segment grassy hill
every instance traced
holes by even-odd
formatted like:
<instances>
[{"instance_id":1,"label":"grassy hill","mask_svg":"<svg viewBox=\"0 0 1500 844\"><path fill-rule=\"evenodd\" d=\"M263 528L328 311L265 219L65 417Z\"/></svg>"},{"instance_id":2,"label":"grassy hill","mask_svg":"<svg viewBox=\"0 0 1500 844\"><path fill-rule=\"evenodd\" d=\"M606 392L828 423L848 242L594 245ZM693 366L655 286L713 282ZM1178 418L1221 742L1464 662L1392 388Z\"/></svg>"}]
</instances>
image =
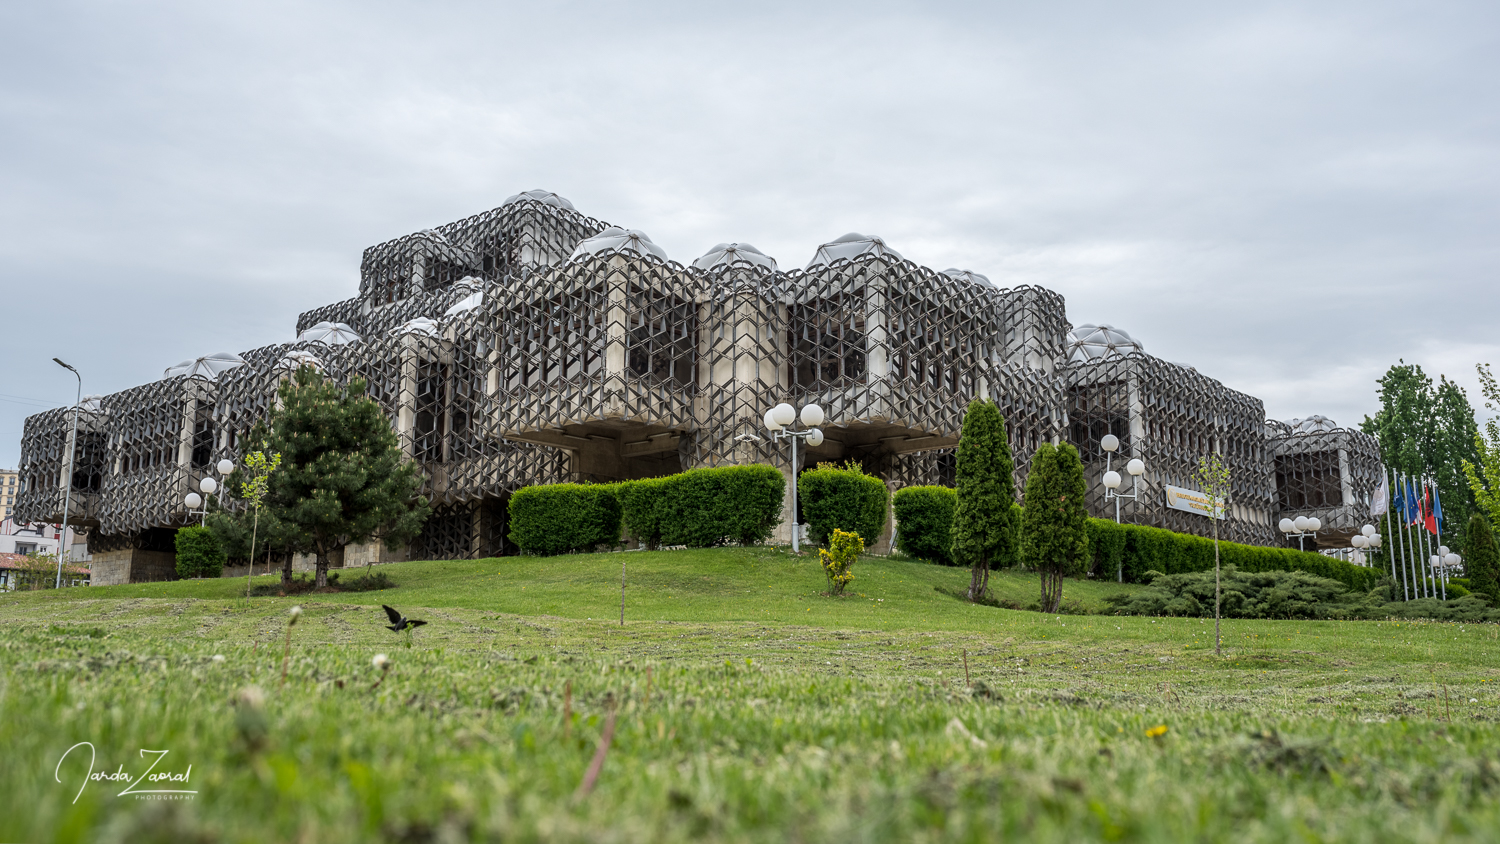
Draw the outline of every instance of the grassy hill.
<instances>
[{"instance_id":1,"label":"grassy hill","mask_svg":"<svg viewBox=\"0 0 1500 844\"><path fill-rule=\"evenodd\" d=\"M725 549L383 565L395 590L244 600L243 581L211 580L0 595L0 788L12 810L0 814L0 840L446 841L451 840L674 841L1492 840L1500 810L1500 627L1400 622L1225 622L1226 657L1213 656L1211 620L1051 615L972 606L935 591L967 584L967 572L898 560L862 560L849 598L827 599L817 560L772 549ZM170 750L158 770L193 770L191 799L137 800L116 783L82 784L89 760L77 750L52 777L62 752L81 741L93 742L99 770L144 771L141 748ZM1031 603L1040 592L1035 577L998 572L991 582L1000 596ZM382 602L429 620L409 641L383 628ZM580 791L613 711L616 725L593 792ZM1068 581L1064 594L1094 606L1115 584ZM281 683L289 606L306 608L292 632L285 686ZM627 565L626 626L619 626L620 564ZM382 651L393 660L388 674L370 663Z\"/></svg>"}]
</instances>

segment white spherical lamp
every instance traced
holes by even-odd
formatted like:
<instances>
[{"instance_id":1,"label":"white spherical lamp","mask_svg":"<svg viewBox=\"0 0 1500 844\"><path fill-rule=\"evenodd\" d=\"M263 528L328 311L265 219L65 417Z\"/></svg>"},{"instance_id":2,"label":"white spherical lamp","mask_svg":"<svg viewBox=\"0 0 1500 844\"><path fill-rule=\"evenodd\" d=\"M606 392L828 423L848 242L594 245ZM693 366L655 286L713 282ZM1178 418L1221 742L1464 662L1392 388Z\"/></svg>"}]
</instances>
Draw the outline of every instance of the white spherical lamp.
<instances>
[{"instance_id":1,"label":"white spherical lamp","mask_svg":"<svg viewBox=\"0 0 1500 844\"><path fill-rule=\"evenodd\" d=\"M1307 532L1310 528L1310 520L1304 516L1298 516L1292 521L1296 532L1303 533Z\"/></svg>"},{"instance_id":2,"label":"white spherical lamp","mask_svg":"<svg viewBox=\"0 0 1500 844\"><path fill-rule=\"evenodd\" d=\"M774 419L777 425L783 427L793 424L797 416L795 408L790 404L783 402L772 408L770 412L771 418Z\"/></svg>"},{"instance_id":3,"label":"white spherical lamp","mask_svg":"<svg viewBox=\"0 0 1500 844\"><path fill-rule=\"evenodd\" d=\"M816 447L820 445L824 442L824 435L821 429L815 428L809 432L806 438L806 442L809 447Z\"/></svg>"},{"instance_id":4,"label":"white spherical lamp","mask_svg":"<svg viewBox=\"0 0 1500 844\"><path fill-rule=\"evenodd\" d=\"M214 494L218 489L218 483L211 477L205 477L200 480L199 485L201 491L205 494Z\"/></svg>"},{"instance_id":5,"label":"white spherical lamp","mask_svg":"<svg viewBox=\"0 0 1500 844\"><path fill-rule=\"evenodd\" d=\"M1366 537L1372 537L1377 533L1376 528L1372 525L1366 524L1361 529L1361 533Z\"/></svg>"},{"instance_id":6,"label":"white spherical lamp","mask_svg":"<svg viewBox=\"0 0 1500 844\"><path fill-rule=\"evenodd\" d=\"M1315 533L1321 530L1322 525L1320 520L1316 517L1310 517L1308 520L1308 525L1310 530Z\"/></svg>"},{"instance_id":7,"label":"white spherical lamp","mask_svg":"<svg viewBox=\"0 0 1500 844\"><path fill-rule=\"evenodd\" d=\"M1361 549L1367 547L1368 541L1366 537L1361 534L1356 534L1350 539L1352 548Z\"/></svg>"},{"instance_id":8,"label":"white spherical lamp","mask_svg":"<svg viewBox=\"0 0 1500 844\"><path fill-rule=\"evenodd\" d=\"M1294 522L1288 518L1282 518L1278 524L1278 529L1287 534L1293 533L1296 529Z\"/></svg>"},{"instance_id":9,"label":"white spherical lamp","mask_svg":"<svg viewBox=\"0 0 1500 844\"><path fill-rule=\"evenodd\" d=\"M235 466L234 462L226 458L219 461L216 466L217 471L222 475L226 475L231 474L234 470Z\"/></svg>"},{"instance_id":10,"label":"white spherical lamp","mask_svg":"<svg viewBox=\"0 0 1500 844\"><path fill-rule=\"evenodd\" d=\"M1445 556L1444 561L1446 566L1451 567L1455 567L1459 564L1460 560L1459 556L1456 554L1450 553Z\"/></svg>"},{"instance_id":11,"label":"white spherical lamp","mask_svg":"<svg viewBox=\"0 0 1500 844\"><path fill-rule=\"evenodd\" d=\"M800 418L803 425L810 428L817 427L823 424L825 420L825 414L822 408L816 404L809 404L803 408L800 414Z\"/></svg>"},{"instance_id":12,"label":"white spherical lamp","mask_svg":"<svg viewBox=\"0 0 1500 844\"><path fill-rule=\"evenodd\" d=\"M763 417L763 421L767 428L773 432L780 431L783 426L776 421L774 415L774 410L768 410Z\"/></svg>"},{"instance_id":13,"label":"white spherical lamp","mask_svg":"<svg viewBox=\"0 0 1500 844\"><path fill-rule=\"evenodd\" d=\"M202 506L203 500L197 493L189 492L184 498L184 502L189 509L197 509Z\"/></svg>"},{"instance_id":14,"label":"white spherical lamp","mask_svg":"<svg viewBox=\"0 0 1500 844\"><path fill-rule=\"evenodd\" d=\"M1104 486L1111 491L1119 488L1122 481L1122 476L1117 472L1112 470L1104 473L1102 480Z\"/></svg>"},{"instance_id":15,"label":"white spherical lamp","mask_svg":"<svg viewBox=\"0 0 1500 844\"><path fill-rule=\"evenodd\" d=\"M1112 434L1107 434L1100 440L1100 446L1104 451L1112 453L1118 450L1120 443L1118 437Z\"/></svg>"},{"instance_id":16,"label":"white spherical lamp","mask_svg":"<svg viewBox=\"0 0 1500 844\"><path fill-rule=\"evenodd\" d=\"M1377 533L1369 538L1370 547L1378 549L1382 546L1383 541L1383 537Z\"/></svg>"},{"instance_id":17,"label":"white spherical lamp","mask_svg":"<svg viewBox=\"0 0 1500 844\"><path fill-rule=\"evenodd\" d=\"M1445 545L1440 545L1438 549L1438 553L1440 556L1447 557L1450 553L1450 549Z\"/></svg>"},{"instance_id":18,"label":"white spherical lamp","mask_svg":"<svg viewBox=\"0 0 1500 844\"><path fill-rule=\"evenodd\" d=\"M1127 471L1130 475L1138 477L1144 474L1145 469L1145 465L1144 461L1138 458L1133 458L1128 462L1126 467Z\"/></svg>"}]
</instances>

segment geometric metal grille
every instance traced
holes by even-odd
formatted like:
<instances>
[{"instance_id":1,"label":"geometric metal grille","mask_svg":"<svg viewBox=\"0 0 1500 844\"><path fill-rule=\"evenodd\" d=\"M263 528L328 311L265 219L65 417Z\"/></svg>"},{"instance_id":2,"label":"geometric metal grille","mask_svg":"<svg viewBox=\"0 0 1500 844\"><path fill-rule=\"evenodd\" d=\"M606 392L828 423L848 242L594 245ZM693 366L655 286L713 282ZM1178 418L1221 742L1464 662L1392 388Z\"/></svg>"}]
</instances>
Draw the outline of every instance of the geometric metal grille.
<instances>
[{"instance_id":1,"label":"geometric metal grille","mask_svg":"<svg viewBox=\"0 0 1500 844\"><path fill-rule=\"evenodd\" d=\"M1318 537L1322 544L1344 545L1365 524L1372 522L1368 514L1372 495L1380 483L1383 471L1378 444L1374 437L1359 431L1340 427L1324 417L1316 416L1306 420L1266 421L1267 445L1273 463L1277 506L1281 517L1318 517L1323 524Z\"/></svg>"},{"instance_id":2,"label":"geometric metal grille","mask_svg":"<svg viewBox=\"0 0 1500 844\"><path fill-rule=\"evenodd\" d=\"M975 272L919 267L875 238L850 234L823 246L809 267L787 271L748 244L720 244L688 266L669 260L649 238L585 216L556 194L529 190L481 214L372 246L362 255L360 295L300 314L297 333L328 322L299 342L273 344L241 354L243 365L169 377L84 404L72 474L74 519L93 527L98 548L161 547L163 531L188 522L181 499L222 458L238 459L255 447L248 435L275 407L279 383L307 364L341 385L360 377L421 472L434 513L409 553L422 558L471 557L505 552L505 501L513 490L530 484L658 476L696 467L761 462L784 467L786 451L766 436L761 415L776 402L820 403L827 417L821 446L799 450L804 466L853 459L894 486L954 483L954 447L971 398L992 398L1006 418L1019 496L1037 446L1066 439L1079 447L1090 474L1089 509L1097 516L1112 514L1096 481L1104 466L1098 442L1108 432L1121 438L1123 459L1140 455L1149 466L1141 499L1124 501L1125 520L1202 533L1206 520L1161 507L1161 484L1188 485L1199 455L1218 449L1231 464L1233 489L1227 538L1259 544L1276 543L1276 508L1303 507L1342 529L1380 471L1372 439L1344 429L1299 434L1267 429L1262 404L1190 369L1137 352L1121 355L1106 331L1083 359L1070 361L1070 329L1062 296L1040 287L1001 288ZM26 420L18 519L57 521L71 411L55 409Z\"/></svg>"}]
</instances>

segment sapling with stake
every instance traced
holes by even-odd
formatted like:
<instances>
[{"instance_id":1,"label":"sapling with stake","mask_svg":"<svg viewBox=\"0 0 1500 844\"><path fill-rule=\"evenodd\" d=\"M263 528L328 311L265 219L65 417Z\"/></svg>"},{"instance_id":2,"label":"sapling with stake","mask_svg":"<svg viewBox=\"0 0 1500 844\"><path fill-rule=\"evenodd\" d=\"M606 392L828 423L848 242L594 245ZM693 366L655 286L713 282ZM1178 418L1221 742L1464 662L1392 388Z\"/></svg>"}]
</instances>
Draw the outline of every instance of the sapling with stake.
<instances>
[{"instance_id":1,"label":"sapling with stake","mask_svg":"<svg viewBox=\"0 0 1500 844\"><path fill-rule=\"evenodd\" d=\"M300 606L293 606L289 611L289 620L287 626L286 640L285 644L280 686L284 687L286 681L290 646L291 632L303 611Z\"/></svg>"}]
</instances>

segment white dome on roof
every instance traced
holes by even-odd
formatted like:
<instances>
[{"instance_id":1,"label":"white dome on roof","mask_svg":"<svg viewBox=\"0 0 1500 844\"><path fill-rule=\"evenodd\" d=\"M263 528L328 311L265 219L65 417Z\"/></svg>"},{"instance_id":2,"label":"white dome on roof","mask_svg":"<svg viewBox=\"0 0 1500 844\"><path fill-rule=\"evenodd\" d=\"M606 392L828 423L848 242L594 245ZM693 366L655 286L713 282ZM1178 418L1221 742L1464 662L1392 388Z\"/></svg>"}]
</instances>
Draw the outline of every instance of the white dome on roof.
<instances>
[{"instance_id":1,"label":"white dome on roof","mask_svg":"<svg viewBox=\"0 0 1500 844\"><path fill-rule=\"evenodd\" d=\"M77 406L84 411L99 412L102 408L102 400L104 396L96 394L82 397Z\"/></svg>"},{"instance_id":2,"label":"white dome on roof","mask_svg":"<svg viewBox=\"0 0 1500 844\"><path fill-rule=\"evenodd\" d=\"M220 352L184 361L165 370L164 377L184 376L188 378L197 378L214 381L220 373L245 365L246 361L234 353Z\"/></svg>"},{"instance_id":3,"label":"white dome on roof","mask_svg":"<svg viewBox=\"0 0 1500 844\"><path fill-rule=\"evenodd\" d=\"M665 261L668 257L664 249L654 243L645 233L638 230L629 230L616 226L611 226L600 233L579 243L570 257L569 261L597 254L616 252L632 252L639 255L655 257Z\"/></svg>"},{"instance_id":4,"label":"white dome on roof","mask_svg":"<svg viewBox=\"0 0 1500 844\"><path fill-rule=\"evenodd\" d=\"M298 335L295 342L299 344L310 344L314 343L327 346L348 345L360 342L360 335L350 326L344 323L323 321L305 330Z\"/></svg>"},{"instance_id":5,"label":"white dome on roof","mask_svg":"<svg viewBox=\"0 0 1500 844\"><path fill-rule=\"evenodd\" d=\"M748 243L719 243L693 262L692 267L706 270L722 265L743 261L775 271L777 267L776 261Z\"/></svg>"},{"instance_id":6,"label":"white dome on roof","mask_svg":"<svg viewBox=\"0 0 1500 844\"><path fill-rule=\"evenodd\" d=\"M573 204L562 196L550 191L539 189L535 189L513 195L507 198L501 203L502 207L523 201L532 201L569 210L576 210Z\"/></svg>"},{"instance_id":7,"label":"white dome on roof","mask_svg":"<svg viewBox=\"0 0 1500 844\"><path fill-rule=\"evenodd\" d=\"M888 247L880 237L863 235L858 233L849 233L820 246L811 262L807 265L807 269L820 265L827 265L841 259L852 259L868 254L902 260L903 256L898 252Z\"/></svg>"},{"instance_id":8,"label":"white dome on roof","mask_svg":"<svg viewBox=\"0 0 1500 844\"><path fill-rule=\"evenodd\" d=\"M1069 334L1066 342L1069 352L1069 362L1085 362L1115 356L1121 356L1144 351L1143 345L1124 331L1107 324L1084 324L1075 327Z\"/></svg>"},{"instance_id":9,"label":"white dome on roof","mask_svg":"<svg viewBox=\"0 0 1500 844\"><path fill-rule=\"evenodd\" d=\"M288 370L295 371L305 365L319 371L323 371L325 367L320 358L308 351L294 349L289 351L279 359L273 369L278 370Z\"/></svg>"},{"instance_id":10,"label":"white dome on roof","mask_svg":"<svg viewBox=\"0 0 1500 844\"><path fill-rule=\"evenodd\" d=\"M1335 431L1338 427L1337 423L1325 416L1319 415L1314 415L1304 419L1300 418L1287 420L1285 424L1295 433L1318 433Z\"/></svg>"},{"instance_id":11,"label":"white dome on roof","mask_svg":"<svg viewBox=\"0 0 1500 844\"><path fill-rule=\"evenodd\" d=\"M392 336L402 336L408 334L420 334L432 337L439 337L440 331L438 323L430 318L418 317L407 321L391 330Z\"/></svg>"},{"instance_id":12,"label":"white dome on roof","mask_svg":"<svg viewBox=\"0 0 1500 844\"><path fill-rule=\"evenodd\" d=\"M948 276L957 280L979 285L995 287L996 286L987 276L968 270L962 270L954 268L950 268L942 271L943 275Z\"/></svg>"}]
</instances>

